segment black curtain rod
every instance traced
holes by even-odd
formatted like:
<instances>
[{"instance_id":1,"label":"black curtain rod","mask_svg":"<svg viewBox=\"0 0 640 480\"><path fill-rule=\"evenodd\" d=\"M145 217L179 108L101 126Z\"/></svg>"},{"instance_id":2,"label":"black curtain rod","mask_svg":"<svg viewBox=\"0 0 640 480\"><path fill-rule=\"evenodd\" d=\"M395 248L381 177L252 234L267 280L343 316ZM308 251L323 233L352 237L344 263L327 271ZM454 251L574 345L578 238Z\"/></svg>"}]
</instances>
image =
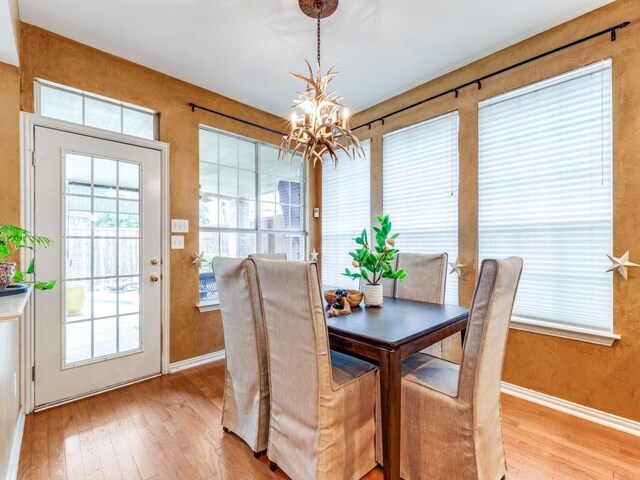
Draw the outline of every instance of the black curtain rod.
<instances>
[{"instance_id":1,"label":"black curtain rod","mask_svg":"<svg viewBox=\"0 0 640 480\"><path fill-rule=\"evenodd\" d=\"M197 109L201 110L221 116L244 124L276 134L283 136L285 135L284 133L252 122L245 120L239 118L225 113L210 109L206 107L201 106L194 103L189 103L192 113Z\"/></svg>"},{"instance_id":2,"label":"black curtain rod","mask_svg":"<svg viewBox=\"0 0 640 480\"><path fill-rule=\"evenodd\" d=\"M366 126L371 128L371 124L380 121L384 125L385 119L439 98L449 94L454 94L457 99L460 90L473 85L477 85L477 89L481 89L483 81L511 70L564 50L609 33L611 37L611 41L615 41L617 37L616 32L628 26L631 21L627 21L587 36L553 49L514 64L493 72L427 98L394 111L352 128L352 130L357 130Z\"/></svg>"}]
</instances>

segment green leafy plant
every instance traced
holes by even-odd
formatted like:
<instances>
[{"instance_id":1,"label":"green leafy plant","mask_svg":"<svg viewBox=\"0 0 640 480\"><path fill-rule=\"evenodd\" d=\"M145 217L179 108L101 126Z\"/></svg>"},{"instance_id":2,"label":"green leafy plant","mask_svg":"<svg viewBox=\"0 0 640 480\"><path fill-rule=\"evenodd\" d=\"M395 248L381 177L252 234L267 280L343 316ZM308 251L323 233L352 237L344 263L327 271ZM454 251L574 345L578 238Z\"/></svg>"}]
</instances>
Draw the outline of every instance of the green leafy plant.
<instances>
[{"instance_id":1,"label":"green leafy plant","mask_svg":"<svg viewBox=\"0 0 640 480\"><path fill-rule=\"evenodd\" d=\"M391 234L392 225L388 215L386 216L377 216L377 220L381 225L372 227L375 233L376 244L372 248L369 243L366 229L363 230L360 236L354 239L356 243L361 247L354 252L348 252L353 259L352 265L359 270L352 271L347 267L342 275L355 279L363 279L371 285L378 285L382 278L398 279L402 281L407 275L404 269L400 269L394 270L391 263L399 251L395 246L396 240L400 234Z\"/></svg>"},{"instance_id":2,"label":"green leafy plant","mask_svg":"<svg viewBox=\"0 0 640 480\"><path fill-rule=\"evenodd\" d=\"M37 246L45 248L52 245L53 241L46 237L41 237L30 234L27 230L13 225L4 224L0 224L0 263L4 263L15 253L23 248L32 249ZM33 275L36 268L32 259L25 273L16 269L14 280L16 282L31 284L37 289L44 290L52 290L56 284L55 280L46 282L34 281L25 281L25 275Z\"/></svg>"}]
</instances>

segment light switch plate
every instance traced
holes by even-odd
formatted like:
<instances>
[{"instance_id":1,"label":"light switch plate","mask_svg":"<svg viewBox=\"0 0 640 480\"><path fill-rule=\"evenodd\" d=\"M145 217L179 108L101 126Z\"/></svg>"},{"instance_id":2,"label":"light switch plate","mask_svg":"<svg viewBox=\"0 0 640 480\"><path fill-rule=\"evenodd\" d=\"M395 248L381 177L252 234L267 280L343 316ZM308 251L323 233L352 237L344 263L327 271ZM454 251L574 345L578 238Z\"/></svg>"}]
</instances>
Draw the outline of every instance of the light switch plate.
<instances>
[{"instance_id":1,"label":"light switch plate","mask_svg":"<svg viewBox=\"0 0 640 480\"><path fill-rule=\"evenodd\" d=\"M172 235L171 238L171 249L184 249L184 236L180 235Z\"/></svg>"},{"instance_id":2,"label":"light switch plate","mask_svg":"<svg viewBox=\"0 0 640 480\"><path fill-rule=\"evenodd\" d=\"M171 222L171 232L174 233L188 233L189 231L189 221L184 219L172 219Z\"/></svg>"},{"instance_id":3,"label":"light switch plate","mask_svg":"<svg viewBox=\"0 0 640 480\"><path fill-rule=\"evenodd\" d=\"M320 218L320 212L318 207L315 207L313 210L313 214L314 218Z\"/></svg>"}]
</instances>

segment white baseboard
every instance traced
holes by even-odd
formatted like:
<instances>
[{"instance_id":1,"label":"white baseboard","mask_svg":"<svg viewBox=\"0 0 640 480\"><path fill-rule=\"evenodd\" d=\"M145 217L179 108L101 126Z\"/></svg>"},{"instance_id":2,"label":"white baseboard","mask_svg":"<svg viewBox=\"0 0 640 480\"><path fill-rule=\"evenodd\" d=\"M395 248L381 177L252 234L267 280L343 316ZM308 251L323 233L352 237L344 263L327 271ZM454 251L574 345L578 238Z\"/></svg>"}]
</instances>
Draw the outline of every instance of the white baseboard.
<instances>
[{"instance_id":1,"label":"white baseboard","mask_svg":"<svg viewBox=\"0 0 640 480\"><path fill-rule=\"evenodd\" d=\"M186 369L202 365L224 359L225 357L225 350L222 350L192 358L169 364L169 373L174 373Z\"/></svg>"},{"instance_id":2,"label":"white baseboard","mask_svg":"<svg viewBox=\"0 0 640 480\"><path fill-rule=\"evenodd\" d=\"M520 398L541 405L608 427L640 437L640 422L621 417L565 400L532 390L504 382L502 382L502 392L506 394Z\"/></svg>"},{"instance_id":3,"label":"white baseboard","mask_svg":"<svg viewBox=\"0 0 640 480\"><path fill-rule=\"evenodd\" d=\"M21 449L25 420L25 415L22 409L19 414L17 424L14 432L6 477L6 480L13 480L17 479L20 453Z\"/></svg>"}]
</instances>

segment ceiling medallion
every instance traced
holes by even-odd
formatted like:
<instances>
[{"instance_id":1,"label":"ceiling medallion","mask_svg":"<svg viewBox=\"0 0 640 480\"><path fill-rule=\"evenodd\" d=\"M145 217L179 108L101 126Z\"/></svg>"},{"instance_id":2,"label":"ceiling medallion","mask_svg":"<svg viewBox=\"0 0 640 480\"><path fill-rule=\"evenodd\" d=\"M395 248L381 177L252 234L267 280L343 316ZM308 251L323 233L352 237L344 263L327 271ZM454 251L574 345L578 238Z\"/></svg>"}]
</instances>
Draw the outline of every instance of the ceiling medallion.
<instances>
[{"instance_id":1,"label":"ceiling medallion","mask_svg":"<svg viewBox=\"0 0 640 480\"><path fill-rule=\"evenodd\" d=\"M305 14L316 19L317 23L317 68L315 76L309 62L305 60L308 68L308 77L301 74L291 74L296 78L306 83L306 89L302 91L294 102L291 118L291 129L289 134L283 138L280 157L302 155L301 162L313 162L314 167L318 159L321 163L326 154L336 166L339 160L337 154L341 150L352 160L356 155L363 156L362 148L359 141L349 128L349 117L347 108L341 103L342 99L334 92L328 91L328 84L338 73L333 66L323 77L321 73L320 52L321 46L320 23L322 18L326 18L334 12L338 5L338 0L299 0L299 6Z\"/></svg>"}]
</instances>

